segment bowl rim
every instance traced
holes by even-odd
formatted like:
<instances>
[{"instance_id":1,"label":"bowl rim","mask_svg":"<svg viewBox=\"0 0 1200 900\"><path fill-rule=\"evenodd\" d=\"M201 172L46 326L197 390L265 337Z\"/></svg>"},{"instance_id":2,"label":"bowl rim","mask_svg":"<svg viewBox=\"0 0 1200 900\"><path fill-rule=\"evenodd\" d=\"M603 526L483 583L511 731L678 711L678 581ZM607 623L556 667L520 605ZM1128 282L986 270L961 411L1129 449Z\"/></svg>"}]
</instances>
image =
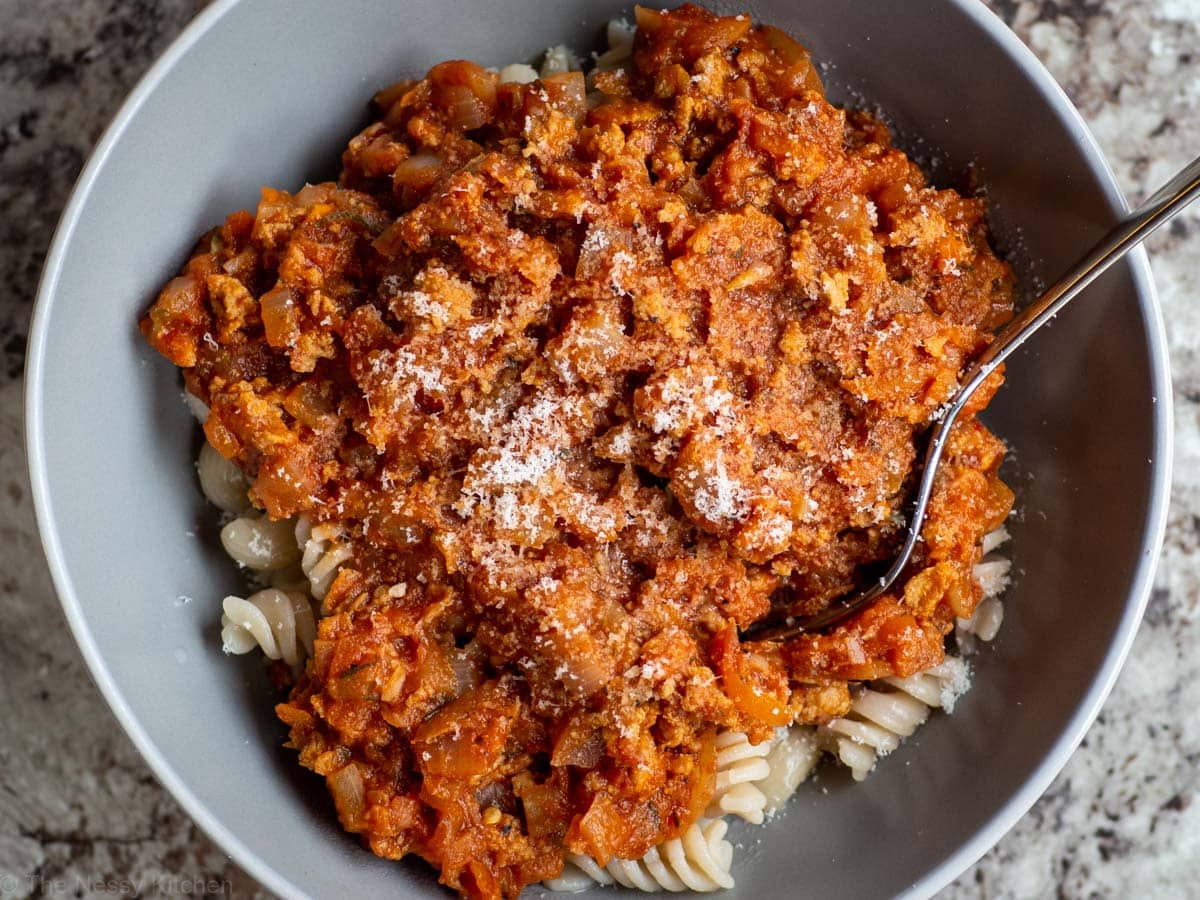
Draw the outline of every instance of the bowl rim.
<instances>
[{"instance_id":1,"label":"bowl rim","mask_svg":"<svg viewBox=\"0 0 1200 900\"><path fill-rule=\"evenodd\" d=\"M302 899L306 893L252 850L192 792L139 722L117 684L88 627L70 575L50 501L49 475L43 459L43 382L48 324L69 245L96 179L125 130L149 96L214 25L242 0L218 0L194 17L136 84L93 149L56 227L37 290L27 347L25 374L26 453L37 527L56 593L93 680L119 722L157 778L207 836L230 855L237 864L276 895ZM1147 334L1151 385L1154 456L1141 550L1128 599L1102 663L1075 712L1065 724L1056 741L1020 787L989 820L940 863L896 896L910 900L930 897L960 875L996 844L1038 800L1068 761L1101 709L1128 655L1148 601L1165 532L1173 461L1171 384L1165 327L1146 251L1140 245L1118 265L1128 267ZM1081 114L1039 59L981 0L943 0L968 17L1026 75L1051 110L1071 130L1112 214L1123 215L1130 210L1111 168Z\"/></svg>"}]
</instances>

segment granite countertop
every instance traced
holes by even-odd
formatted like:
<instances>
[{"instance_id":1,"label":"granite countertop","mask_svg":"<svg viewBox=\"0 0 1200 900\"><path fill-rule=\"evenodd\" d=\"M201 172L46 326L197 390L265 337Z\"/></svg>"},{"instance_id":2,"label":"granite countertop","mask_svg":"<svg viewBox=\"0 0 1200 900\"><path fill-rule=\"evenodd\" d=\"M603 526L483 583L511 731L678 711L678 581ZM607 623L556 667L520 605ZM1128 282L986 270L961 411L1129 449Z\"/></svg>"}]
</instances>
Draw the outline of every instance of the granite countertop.
<instances>
[{"instance_id":1,"label":"granite countertop","mask_svg":"<svg viewBox=\"0 0 1200 900\"><path fill-rule=\"evenodd\" d=\"M89 149L136 79L197 11L199 0L0 0L0 296L0 592L6 627L0 630L0 897L220 894L239 897L269 896L208 840L158 785L92 685L60 610L40 553L26 477L22 441L22 365L33 294L52 230ZM1002 842L939 896L948 900L980 898L1200 897L1200 658L1200 255L1200 210L1193 209L1148 244L1171 344L1176 419L1176 467L1166 545L1149 608L1126 667L1091 731L1050 789ZM1200 0L988 0L1045 63L1085 116L1131 201L1137 201L1200 150Z\"/></svg>"}]
</instances>

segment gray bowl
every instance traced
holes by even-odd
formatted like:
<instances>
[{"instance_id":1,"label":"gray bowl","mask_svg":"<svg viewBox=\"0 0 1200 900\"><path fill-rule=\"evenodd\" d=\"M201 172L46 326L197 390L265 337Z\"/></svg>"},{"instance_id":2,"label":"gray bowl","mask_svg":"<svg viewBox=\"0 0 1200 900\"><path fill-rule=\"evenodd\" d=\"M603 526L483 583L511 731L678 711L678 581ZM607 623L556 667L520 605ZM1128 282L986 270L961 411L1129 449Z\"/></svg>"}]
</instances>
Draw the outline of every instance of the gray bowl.
<instances>
[{"instance_id":1,"label":"gray bowl","mask_svg":"<svg viewBox=\"0 0 1200 900\"><path fill-rule=\"evenodd\" d=\"M30 343L27 420L33 488L45 548L64 608L94 677L148 763L204 830L268 888L287 897L442 895L428 866L377 860L339 830L322 783L298 768L271 713L271 698L257 660L224 657L217 636L218 598L241 585L214 541L215 519L200 497L190 461L198 437L181 401L178 375L143 344L134 323L159 286L182 263L196 236L235 208L254 206L262 183L294 188L328 174L376 88L449 56L493 64L531 57L552 42L589 46L621 0L324 3L320 0L227 0L205 11L141 82L97 148L63 218L45 269ZM989 414L992 426L1011 442L1021 515L1011 525L1018 576L999 640L977 659L975 685L951 717L937 716L861 786L827 774L820 789L803 789L784 818L750 835L736 868L737 896L856 898L929 895L951 880L1004 834L1050 783L1096 714L1133 639L1162 537L1169 476L1170 393L1164 339L1146 259L1139 250L1111 271L1011 365L1009 381ZM1032 55L984 7L968 0L902 4L855 0L834 4L755 0L742 8L797 35L813 48L835 96L880 106L943 183L958 184L970 167L992 198L993 223L1028 286L1057 274L1122 213L1125 203L1078 114Z\"/></svg>"}]
</instances>

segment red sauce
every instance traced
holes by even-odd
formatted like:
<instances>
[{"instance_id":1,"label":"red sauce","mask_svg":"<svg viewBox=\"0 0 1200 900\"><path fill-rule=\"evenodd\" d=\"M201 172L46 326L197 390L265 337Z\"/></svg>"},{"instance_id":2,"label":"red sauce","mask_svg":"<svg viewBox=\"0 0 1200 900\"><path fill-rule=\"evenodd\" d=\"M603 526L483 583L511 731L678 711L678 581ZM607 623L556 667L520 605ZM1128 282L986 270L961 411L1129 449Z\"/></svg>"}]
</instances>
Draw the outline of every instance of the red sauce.
<instances>
[{"instance_id":1,"label":"red sauce","mask_svg":"<svg viewBox=\"0 0 1200 900\"><path fill-rule=\"evenodd\" d=\"M714 789L713 735L729 728L763 740L777 724L825 722L847 710L850 682L919 671L942 660L944 636L981 598L972 574L982 535L1004 520L1013 499L996 475L1004 446L969 414L956 429L938 480L914 576L868 611L831 632L778 645L740 645L736 634L783 602L814 612L853 586L863 567L894 555L919 433L1012 307L1012 275L987 244L984 201L933 188L875 118L829 105L804 49L779 31L685 7L667 14L640 10L633 66L595 78L603 102L590 108L579 72L514 85L469 62L453 61L378 94L379 119L349 143L338 183L309 186L294 195L266 188L256 213L237 213L208 235L141 322L149 342L184 370L187 387L211 406L207 439L253 477L252 499L272 516L339 522L355 550L326 595L315 656L279 711L303 764L328 778L343 825L385 858L417 853L439 867L444 883L470 897L505 897L560 871L564 851L635 859L699 817Z\"/></svg>"}]
</instances>

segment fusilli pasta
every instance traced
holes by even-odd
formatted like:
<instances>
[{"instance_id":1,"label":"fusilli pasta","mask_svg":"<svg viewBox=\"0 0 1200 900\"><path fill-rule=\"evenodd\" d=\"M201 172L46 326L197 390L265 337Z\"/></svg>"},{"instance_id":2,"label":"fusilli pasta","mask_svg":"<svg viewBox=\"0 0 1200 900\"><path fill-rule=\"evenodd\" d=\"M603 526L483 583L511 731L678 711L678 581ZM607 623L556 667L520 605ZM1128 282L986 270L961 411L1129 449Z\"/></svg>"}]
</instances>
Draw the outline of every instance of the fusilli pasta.
<instances>
[{"instance_id":1,"label":"fusilli pasta","mask_svg":"<svg viewBox=\"0 0 1200 900\"><path fill-rule=\"evenodd\" d=\"M924 672L904 678L886 678L861 687L853 700L849 714L818 728L818 734L825 748L850 769L854 779L861 782L872 769L878 758L895 750L903 738L912 734L927 718L931 708L952 709L955 699L967 688L969 669L961 659L948 657L943 663Z\"/></svg>"},{"instance_id":2,"label":"fusilli pasta","mask_svg":"<svg viewBox=\"0 0 1200 900\"><path fill-rule=\"evenodd\" d=\"M293 667L300 665L304 659L312 654L316 630L313 612L308 596L301 592L287 592L274 588L266 588L245 599L230 595L223 600L222 633L223 648L227 653L245 654L258 646L269 659L282 659Z\"/></svg>"},{"instance_id":3,"label":"fusilli pasta","mask_svg":"<svg viewBox=\"0 0 1200 900\"><path fill-rule=\"evenodd\" d=\"M717 737L717 788L707 814L711 821L702 820L680 838L653 849L640 860L613 860L604 868L586 856L570 855L562 876L545 883L550 890L572 892L583 890L596 883L619 885L645 891L713 890L731 886L732 845L724 839L726 828L722 814L735 814L752 823L761 824L767 816L777 811L812 772L821 756L814 727L779 727L772 739L753 746L741 732L725 732ZM682 864L691 863L686 874ZM697 887L698 882L712 886Z\"/></svg>"},{"instance_id":4,"label":"fusilli pasta","mask_svg":"<svg viewBox=\"0 0 1200 900\"><path fill-rule=\"evenodd\" d=\"M311 585L299 562L297 562L285 568L269 573L268 586L290 592L298 592L311 595Z\"/></svg>"},{"instance_id":5,"label":"fusilli pasta","mask_svg":"<svg viewBox=\"0 0 1200 900\"><path fill-rule=\"evenodd\" d=\"M209 407L199 398L185 389L182 393L182 398L189 411L202 426L206 423L209 413Z\"/></svg>"},{"instance_id":6,"label":"fusilli pasta","mask_svg":"<svg viewBox=\"0 0 1200 900\"><path fill-rule=\"evenodd\" d=\"M514 63L503 67L499 71L499 84L514 83L523 84L532 82L538 79L540 73L531 66L525 63Z\"/></svg>"},{"instance_id":7,"label":"fusilli pasta","mask_svg":"<svg viewBox=\"0 0 1200 900\"><path fill-rule=\"evenodd\" d=\"M764 741L757 745L751 744L742 732L725 731L716 737L716 788L706 815L716 817L726 814L734 814L753 824L761 824L765 818L766 797L756 784L772 774L767 758L775 741Z\"/></svg>"},{"instance_id":8,"label":"fusilli pasta","mask_svg":"<svg viewBox=\"0 0 1200 900\"><path fill-rule=\"evenodd\" d=\"M757 781L754 786L761 792L764 798L763 811L768 817L776 813L795 792L799 785L809 777L819 761L821 753L815 728L811 726L778 727L766 759L769 771L765 777Z\"/></svg>"},{"instance_id":9,"label":"fusilli pasta","mask_svg":"<svg viewBox=\"0 0 1200 900\"><path fill-rule=\"evenodd\" d=\"M214 505L226 512L240 514L248 512L252 507L248 494L250 482L241 469L222 455L206 441L200 451L196 463L199 480L205 497Z\"/></svg>"},{"instance_id":10,"label":"fusilli pasta","mask_svg":"<svg viewBox=\"0 0 1200 900\"><path fill-rule=\"evenodd\" d=\"M648 892L668 891L677 892L688 890L707 892L734 887L731 869L733 846L725 837L729 825L722 819L699 820L678 837L652 849L640 860L613 859L603 868L587 856L568 853L563 875L544 883L551 890L573 892L583 890L597 883L604 885L618 884L625 887Z\"/></svg>"},{"instance_id":11,"label":"fusilli pasta","mask_svg":"<svg viewBox=\"0 0 1200 900\"><path fill-rule=\"evenodd\" d=\"M294 521L290 520L272 520L264 514L259 516L242 515L223 526L220 534L221 542L228 555L245 567L265 572L272 572L285 569L300 559L301 554L296 542Z\"/></svg>"},{"instance_id":12,"label":"fusilli pasta","mask_svg":"<svg viewBox=\"0 0 1200 900\"><path fill-rule=\"evenodd\" d=\"M968 654L975 650L977 640L988 642L996 636L1003 621L1004 607L1000 595L1007 589L1010 579L1011 562L993 552L1009 539L1009 532L1003 526L986 535L982 542L983 558L974 568L974 576L983 589L984 597L971 616L956 621L956 639L961 652Z\"/></svg>"},{"instance_id":13,"label":"fusilli pasta","mask_svg":"<svg viewBox=\"0 0 1200 900\"><path fill-rule=\"evenodd\" d=\"M323 600L341 565L351 557L352 551L348 543L342 542L340 529L336 524L325 523L312 526L307 517L300 517L295 528L295 540L302 551L300 561L302 571L309 580L312 596L318 600Z\"/></svg>"},{"instance_id":14,"label":"fusilli pasta","mask_svg":"<svg viewBox=\"0 0 1200 900\"><path fill-rule=\"evenodd\" d=\"M538 72L539 77L544 78L563 73L580 70L582 66L582 60L566 45L558 44L547 49Z\"/></svg>"},{"instance_id":15,"label":"fusilli pasta","mask_svg":"<svg viewBox=\"0 0 1200 900\"><path fill-rule=\"evenodd\" d=\"M595 71L603 71L616 68L626 62L632 54L635 32L635 25L623 19L614 19L609 21L606 31L608 50L596 57Z\"/></svg>"}]
</instances>

